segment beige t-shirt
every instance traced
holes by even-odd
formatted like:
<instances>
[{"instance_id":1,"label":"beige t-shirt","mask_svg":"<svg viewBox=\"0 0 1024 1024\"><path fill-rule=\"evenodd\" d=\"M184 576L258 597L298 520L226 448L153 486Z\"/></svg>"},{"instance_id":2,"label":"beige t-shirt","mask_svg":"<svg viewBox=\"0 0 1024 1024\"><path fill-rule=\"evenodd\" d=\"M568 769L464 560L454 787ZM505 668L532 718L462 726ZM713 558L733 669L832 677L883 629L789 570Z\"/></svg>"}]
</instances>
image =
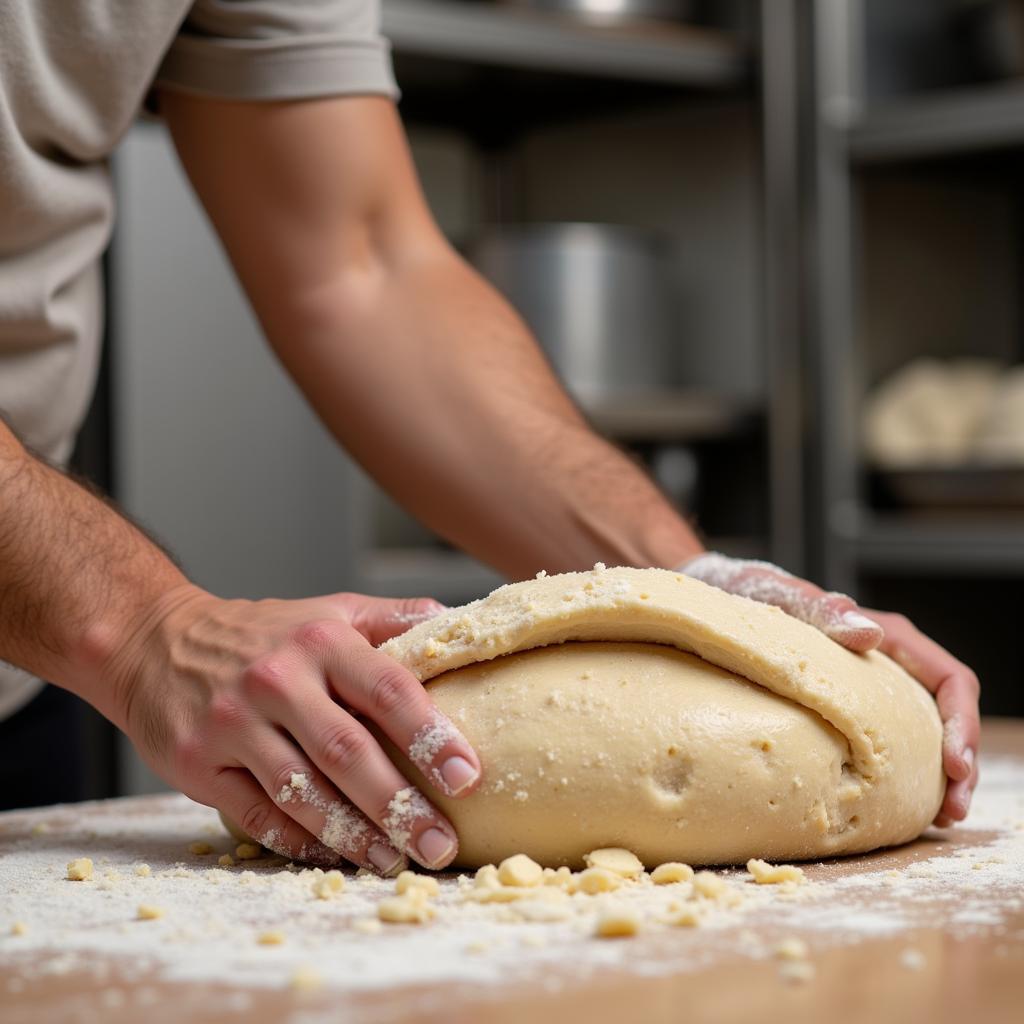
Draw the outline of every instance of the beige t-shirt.
<instances>
[{"instance_id":1,"label":"beige t-shirt","mask_svg":"<svg viewBox=\"0 0 1024 1024\"><path fill-rule=\"evenodd\" d=\"M57 464L65 463L88 406L96 378L102 323L100 257L110 238L114 206L107 159L134 120L153 84L221 98L263 100L350 94L397 95L387 43L379 36L379 0L33 0L0 4L0 413L25 444ZM0 718L12 713L32 696L41 684L0 663Z\"/></svg>"}]
</instances>

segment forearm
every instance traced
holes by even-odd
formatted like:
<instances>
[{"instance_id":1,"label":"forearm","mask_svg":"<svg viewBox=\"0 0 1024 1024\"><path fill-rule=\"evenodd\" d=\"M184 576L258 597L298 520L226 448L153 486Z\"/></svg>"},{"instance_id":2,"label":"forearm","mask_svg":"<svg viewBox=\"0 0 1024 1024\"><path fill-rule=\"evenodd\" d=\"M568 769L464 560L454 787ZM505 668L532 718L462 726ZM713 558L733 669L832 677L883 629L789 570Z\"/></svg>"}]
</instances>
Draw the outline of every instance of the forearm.
<instances>
[{"instance_id":1,"label":"forearm","mask_svg":"<svg viewBox=\"0 0 1024 1024\"><path fill-rule=\"evenodd\" d=\"M611 564L674 566L702 548L692 531L639 467L591 431L558 384L521 320L500 296L440 240L413 255L386 262L375 275L339 275L337 282L298 309L267 316L270 338L287 337L277 351L333 433L401 503L439 533L513 577L586 567L601 559Z\"/></svg>"},{"instance_id":2,"label":"forearm","mask_svg":"<svg viewBox=\"0 0 1024 1024\"><path fill-rule=\"evenodd\" d=\"M522 322L499 296L458 258L441 236L423 201L394 104L379 98L353 98L289 104L234 104L167 93L161 102L183 161L226 246L271 344L332 432L393 495L442 535L512 576L588 566L598 560L637 565L674 565L701 548L693 533L640 470L588 429L552 375Z\"/></svg>"},{"instance_id":3,"label":"forearm","mask_svg":"<svg viewBox=\"0 0 1024 1024\"><path fill-rule=\"evenodd\" d=\"M153 604L186 580L158 548L113 509L74 481L31 456L7 429L0 424L0 658L78 693L120 725L117 695L103 688L102 669Z\"/></svg>"}]
</instances>

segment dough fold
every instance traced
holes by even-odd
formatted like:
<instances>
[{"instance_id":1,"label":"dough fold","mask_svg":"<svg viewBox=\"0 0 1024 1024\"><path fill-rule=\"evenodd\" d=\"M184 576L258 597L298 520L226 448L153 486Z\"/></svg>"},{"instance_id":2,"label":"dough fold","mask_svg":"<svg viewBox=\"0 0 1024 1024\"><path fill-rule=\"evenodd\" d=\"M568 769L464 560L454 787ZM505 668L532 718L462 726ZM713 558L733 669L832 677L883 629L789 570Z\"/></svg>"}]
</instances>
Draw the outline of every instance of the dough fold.
<instances>
[{"instance_id":1,"label":"dough fold","mask_svg":"<svg viewBox=\"0 0 1024 1024\"><path fill-rule=\"evenodd\" d=\"M459 863L469 867L521 851L547 864L578 864L584 853L597 846L627 846L648 864L673 859L699 863L740 863L751 857L798 859L864 851L908 841L927 827L940 807L946 782L941 762L942 728L933 698L892 660L877 652L855 655L785 612L662 569L599 568L503 586L484 599L444 613L381 646L426 683L439 707L457 722L483 759L484 779L478 792L460 801L431 797L449 816L460 835ZM402 765L418 783L423 778L407 761Z\"/></svg>"}]
</instances>

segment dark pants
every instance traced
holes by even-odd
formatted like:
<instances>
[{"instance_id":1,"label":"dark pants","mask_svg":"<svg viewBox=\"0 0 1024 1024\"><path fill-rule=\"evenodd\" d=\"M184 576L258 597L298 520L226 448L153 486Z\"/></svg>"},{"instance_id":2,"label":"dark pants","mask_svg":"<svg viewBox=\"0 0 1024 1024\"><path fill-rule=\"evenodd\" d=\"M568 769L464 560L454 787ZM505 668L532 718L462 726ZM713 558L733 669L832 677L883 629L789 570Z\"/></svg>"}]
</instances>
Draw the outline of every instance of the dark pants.
<instances>
[{"instance_id":1,"label":"dark pants","mask_svg":"<svg viewBox=\"0 0 1024 1024\"><path fill-rule=\"evenodd\" d=\"M0 810L83 800L89 795L89 774L87 768L84 735L87 707L79 698L55 686L47 685L43 691L13 715L0 722Z\"/></svg>"}]
</instances>

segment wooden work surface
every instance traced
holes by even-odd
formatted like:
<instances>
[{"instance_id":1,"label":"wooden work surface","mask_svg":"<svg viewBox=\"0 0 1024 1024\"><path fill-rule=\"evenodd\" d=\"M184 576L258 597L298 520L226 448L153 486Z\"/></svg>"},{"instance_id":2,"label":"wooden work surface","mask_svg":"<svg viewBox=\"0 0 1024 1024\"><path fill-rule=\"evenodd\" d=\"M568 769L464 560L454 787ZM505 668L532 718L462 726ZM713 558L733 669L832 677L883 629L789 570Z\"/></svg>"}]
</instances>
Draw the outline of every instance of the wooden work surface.
<instances>
[{"instance_id":1,"label":"wooden work surface","mask_svg":"<svg viewBox=\"0 0 1024 1024\"><path fill-rule=\"evenodd\" d=\"M510 972L508 982L453 980L351 990L329 985L310 993L279 985L240 986L215 980L176 980L123 956L110 963L98 939L95 958L66 960L59 930L42 946L18 947L33 935L11 937L7 907L17 886L32 886L31 873L17 874L29 836L52 842L73 816L77 827L97 827L110 813L154 814L181 797L158 797L0 814L0 1020L5 1024L42 1021L297 1021L485 1021L576 1022L670 1021L905 1022L1000 1024L1024 1018L1024 876L1016 874L1024 819L1018 794L1008 793L1010 814L993 828L991 810L1001 797L989 794L988 829L967 826L927 836L901 849L805 867L810 880L837 886L861 874L898 879L909 869L918 886L934 884L934 915L918 896L908 909L907 926L894 931L849 930L858 906L869 916L877 894L885 896L890 915L902 889L867 888L838 902L833 924L804 932L791 926L779 933L771 912L756 912L733 927L702 935L699 929L677 929L615 941L618 961L582 970L584 945L570 946L530 972ZM984 785L986 758L1009 790L1017 767L1024 773L1024 721L985 723L981 777ZM777 957L751 954L750 949L791 935L806 938L814 974L798 982L785 977ZM974 886L965 888L962 902L948 873L937 872L929 882L929 864L949 864L958 853L978 860ZM982 892L999 911L957 917L956 908L969 905L968 893ZM144 843L136 854L156 871L173 867ZM82 883L67 883L68 899L85 898ZM41 900L48 918L58 918L63 908ZM102 858L102 850L90 851L85 838L80 854ZM977 885L990 861L992 884ZM231 933L209 951L232 947ZM986 848L1012 852L986 859ZM595 945L603 941L586 937L576 941ZM182 848L197 836L182 834Z\"/></svg>"}]
</instances>

